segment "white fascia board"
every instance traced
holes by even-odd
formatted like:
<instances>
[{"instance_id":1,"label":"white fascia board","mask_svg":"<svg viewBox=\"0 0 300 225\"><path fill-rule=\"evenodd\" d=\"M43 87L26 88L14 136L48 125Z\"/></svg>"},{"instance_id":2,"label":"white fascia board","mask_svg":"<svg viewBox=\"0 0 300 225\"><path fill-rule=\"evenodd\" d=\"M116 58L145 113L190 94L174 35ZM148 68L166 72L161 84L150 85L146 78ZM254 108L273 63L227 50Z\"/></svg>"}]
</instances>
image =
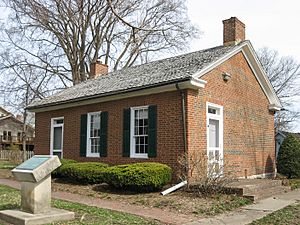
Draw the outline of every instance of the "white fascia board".
<instances>
[{"instance_id":1,"label":"white fascia board","mask_svg":"<svg viewBox=\"0 0 300 225\"><path fill-rule=\"evenodd\" d=\"M279 111L282 107L282 106L278 97L272 85L269 80L267 75L260 62L251 43L248 44L243 47L243 53L249 64L256 77L269 100L270 104L269 109L273 111Z\"/></svg>"},{"instance_id":2,"label":"white fascia board","mask_svg":"<svg viewBox=\"0 0 300 225\"><path fill-rule=\"evenodd\" d=\"M279 107L273 104L270 104L269 106L269 110L272 111L279 111L283 108L281 107Z\"/></svg>"},{"instance_id":3,"label":"white fascia board","mask_svg":"<svg viewBox=\"0 0 300 225\"><path fill-rule=\"evenodd\" d=\"M196 90L202 88L204 88L207 82L207 81L195 78L192 77L190 80L180 83L178 85L180 89L192 89Z\"/></svg>"},{"instance_id":4,"label":"white fascia board","mask_svg":"<svg viewBox=\"0 0 300 225\"><path fill-rule=\"evenodd\" d=\"M151 88L146 88L142 90L140 90L124 93L101 97L101 96L97 98L89 99L67 103L65 103L49 106L38 108L29 109L29 111L34 112L42 112L55 110L67 108L92 104L98 103L118 100L133 97L143 96L153 94L161 93L166 92L175 91L179 89L190 89L197 90L201 88L204 88L207 82L203 80L194 78L192 78L189 80L175 83Z\"/></svg>"},{"instance_id":5,"label":"white fascia board","mask_svg":"<svg viewBox=\"0 0 300 225\"><path fill-rule=\"evenodd\" d=\"M242 46L237 47L233 50L225 55L214 62L203 68L203 69L192 75L193 78L199 79L204 75L212 70L223 63L230 58L239 52L240 52L243 46L247 45L247 42L246 42L241 45Z\"/></svg>"},{"instance_id":6,"label":"white fascia board","mask_svg":"<svg viewBox=\"0 0 300 225\"><path fill-rule=\"evenodd\" d=\"M282 107L282 106L278 97L275 92L275 91L268 78L260 62L257 57L255 52L250 42L251 41L245 41L245 42L230 52L214 62L193 75L194 78L196 78L200 79L201 77L209 72L233 56L240 52L244 55L250 67L258 81L263 91L267 97L269 101L270 105L269 104L269 109L273 111L279 111Z\"/></svg>"}]
</instances>

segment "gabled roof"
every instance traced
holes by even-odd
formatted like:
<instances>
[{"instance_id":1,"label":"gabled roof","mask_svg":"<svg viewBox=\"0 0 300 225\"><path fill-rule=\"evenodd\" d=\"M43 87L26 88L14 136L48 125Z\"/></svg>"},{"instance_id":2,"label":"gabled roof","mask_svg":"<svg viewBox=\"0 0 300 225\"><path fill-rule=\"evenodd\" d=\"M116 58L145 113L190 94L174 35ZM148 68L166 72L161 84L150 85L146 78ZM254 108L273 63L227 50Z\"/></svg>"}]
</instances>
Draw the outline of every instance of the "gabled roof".
<instances>
[{"instance_id":1,"label":"gabled roof","mask_svg":"<svg viewBox=\"0 0 300 225\"><path fill-rule=\"evenodd\" d=\"M20 124L22 124L24 123L16 118L11 114L12 115L3 116L5 117L0 117L0 121L3 121L7 119L10 119Z\"/></svg>"},{"instance_id":2,"label":"gabled roof","mask_svg":"<svg viewBox=\"0 0 300 225\"><path fill-rule=\"evenodd\" d=\"M21 125L23 125L23 122L16 118L14 115L11 114L3 117L0 117L0 122L10 119L12 121ZM32 129L34 132L34 129L31 125L27 124L26 123L27 127L27 128Z\"/></svg>"},{"instance_id":3,"label":"gabled roof","mask_svg":"<svg viewBox=\"0 0 300 225\"><path fill-rule=\"evenodd\" d=\"M244 41L236 45L224 46L224 45L199 51L160 60L141 65L123 69L100 76L98 78L90 80L69 88L47 98L31 103L27 108L33 111L40 111L39 109L47 108L51 107L62 108L67 105L74 104L77 102L94 99L105 99L105 97L115 95L121 95L125 93L141 91L145 89L153 88L171 84L189 82L197 88L204 87L205 81L199 79L202 75L215 67L225 60L238 52L242 51L246 57L246 59L256 57L253 49L249 41ZM259 80L263 89L269 100L271 105L274 104L278 108L282 107L271 85L261 67L257 66L258 60L252 60L256 70L255 74L259 73ZM246 48L249 49L246 53Z\"/></svg>"},{"instance_id":4,"label":"gabled roof","mask_svg":"<svg viewBox=\"0 0 300 225\"><path fill-rule=\"evenodd\" d=\"M0 113L1 111L7 115L11 115L13 113L11 113L2 107L0 105Z\"/></svg>"}]
</instances>

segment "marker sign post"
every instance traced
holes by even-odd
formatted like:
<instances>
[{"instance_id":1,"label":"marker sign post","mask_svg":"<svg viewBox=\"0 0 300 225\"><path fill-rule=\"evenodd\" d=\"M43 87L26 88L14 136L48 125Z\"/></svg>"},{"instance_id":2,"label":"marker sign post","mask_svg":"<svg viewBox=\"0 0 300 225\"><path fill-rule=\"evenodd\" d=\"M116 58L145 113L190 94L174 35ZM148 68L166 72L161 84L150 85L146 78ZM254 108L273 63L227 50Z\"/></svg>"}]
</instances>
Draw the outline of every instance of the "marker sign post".
<instances>
[{"instance_id":1,"label":"marker sign post","mask_svg":"<svg viewBox=\"0 0 300 225\"><path fill-rule=\"evenodd\" d=\"M14 224L40 224L48 223L59 220L74 219L74 213L63 210L60 210L51 208L51 172L53 171L61 165L59 158L57 156L43 155L36 155L13 169L12 172L16 179L21 182L21 210L5 210L0 212L0 218L5 220ZM15 221L24 221L19 223Z\"/></svg>"}]
</instances>

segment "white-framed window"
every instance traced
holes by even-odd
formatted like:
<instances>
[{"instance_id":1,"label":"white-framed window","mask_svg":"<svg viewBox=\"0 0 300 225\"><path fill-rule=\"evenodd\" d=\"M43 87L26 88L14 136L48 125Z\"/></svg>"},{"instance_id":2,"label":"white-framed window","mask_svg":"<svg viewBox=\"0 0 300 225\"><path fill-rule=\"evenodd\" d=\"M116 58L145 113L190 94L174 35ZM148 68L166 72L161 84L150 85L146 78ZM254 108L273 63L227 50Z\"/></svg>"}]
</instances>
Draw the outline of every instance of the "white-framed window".
<instances>
[{"instance_id":1,"label":"white-framed window","mask_svg":"<svg viewBox=\"0 0 300 225\"><path fill-rule=\"evenodd\" d=\"M131 130L130 132L131 136L131 140L130 157L135 158L148 158L148 117L148 106L143 106L139 107L132 107L131 110Z\"/></svg>"},{"instance_id":2,"label":"white-framed window","mask_svg":"<svg viewBox=\"0 0 300 225\"><path fill-rule=\"evenodd\" d=\"M92 112L87 114L87 149L86 156L89 157L99 157L100 155L100 126L101 116L101 112Z\"/></svg>"},{"instance_id":3,"label":"white-framed window","mask_svg":"<svg viewBox=\"0 0 300 225\"><path fill-rule=\"evenodd\" d=\"M52 155L56 155L60 158L63 158L63 141L64 123L64 117L58 117L56 118L52 118L51 121L51 129L50 148L50 154Z\"/></svg>"}]
</instances>

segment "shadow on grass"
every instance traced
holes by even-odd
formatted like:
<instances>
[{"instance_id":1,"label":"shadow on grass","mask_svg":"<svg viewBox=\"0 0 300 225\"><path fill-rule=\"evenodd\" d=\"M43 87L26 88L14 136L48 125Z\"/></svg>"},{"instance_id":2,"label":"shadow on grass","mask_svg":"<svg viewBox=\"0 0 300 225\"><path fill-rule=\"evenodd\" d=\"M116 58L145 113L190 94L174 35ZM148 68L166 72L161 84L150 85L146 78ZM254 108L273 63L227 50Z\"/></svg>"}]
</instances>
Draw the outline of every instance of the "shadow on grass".
<instances>
[{"instance_id":1,"label":"shadow on grass","mask_svg":"<svg viewBox=\"0 0 300 225\"><path fill-rule=\"evenodd\" d=\"M6 204L4 205L0 205L0 210L5 210L14 209L18 209L20 207L19 204Z\"/></svg>"}]
</instances>

